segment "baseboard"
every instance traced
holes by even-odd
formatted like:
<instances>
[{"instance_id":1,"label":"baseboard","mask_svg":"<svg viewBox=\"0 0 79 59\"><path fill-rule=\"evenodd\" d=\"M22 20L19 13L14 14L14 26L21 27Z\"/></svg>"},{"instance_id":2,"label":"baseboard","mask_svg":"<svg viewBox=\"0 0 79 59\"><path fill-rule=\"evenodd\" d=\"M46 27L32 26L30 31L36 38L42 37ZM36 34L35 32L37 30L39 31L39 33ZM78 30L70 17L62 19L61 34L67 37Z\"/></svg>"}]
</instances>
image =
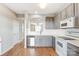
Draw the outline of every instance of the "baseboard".
<instances>
[{"instance_id":1,"label":"baseboard","mask_svg":"<svg viewBox=\"0 0 79 59\"><path fill-rule=\"evenodd\" d=\"M9 51L10 50L17 44L23 41L21 40L18 41L6 50L3 52L2 51L0 55L2 55Z\"/></svg>"},{"instance_id":2,"label":"baseboard","mask_svg":"<svg viewBox=\"0 0 79 59\"><path fill-rule=\"evenodd\" d=\"M14 47L14 45L13 45L6 50L2 52L1 51L1 55L3 55Z\"/></svg>"}]
</instances>

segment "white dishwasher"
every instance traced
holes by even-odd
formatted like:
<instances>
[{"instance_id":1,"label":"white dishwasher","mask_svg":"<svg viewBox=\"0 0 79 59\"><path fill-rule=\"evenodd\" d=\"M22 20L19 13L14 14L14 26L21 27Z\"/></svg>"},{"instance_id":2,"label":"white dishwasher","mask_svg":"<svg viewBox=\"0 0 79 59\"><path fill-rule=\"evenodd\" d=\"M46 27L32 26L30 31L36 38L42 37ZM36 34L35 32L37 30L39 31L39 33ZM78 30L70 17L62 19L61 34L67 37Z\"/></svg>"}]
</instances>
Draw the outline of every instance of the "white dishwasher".
<instances>
[{"instance_id":1,"label":"white dishwasher","mask_svg":"<svg viewBox=\"0 0 79 59\"><path fill-rule=\"evenodd\" d=\"M35 36L28 36L28 40L27 44L28 48L30 46L31 47L35 46Z\"/></svg>"},{"instance_id":2,"label":"white dishwasher","mask_svg":"<svg viewBox=\"0 0 79 59\"><path fill-rule=\"evenodd\" d=\"M34 46L35 45L35 41L34 43L35 39L36 38L32 37L30 39L30 46Z\"/></svg>"}]
</instances>

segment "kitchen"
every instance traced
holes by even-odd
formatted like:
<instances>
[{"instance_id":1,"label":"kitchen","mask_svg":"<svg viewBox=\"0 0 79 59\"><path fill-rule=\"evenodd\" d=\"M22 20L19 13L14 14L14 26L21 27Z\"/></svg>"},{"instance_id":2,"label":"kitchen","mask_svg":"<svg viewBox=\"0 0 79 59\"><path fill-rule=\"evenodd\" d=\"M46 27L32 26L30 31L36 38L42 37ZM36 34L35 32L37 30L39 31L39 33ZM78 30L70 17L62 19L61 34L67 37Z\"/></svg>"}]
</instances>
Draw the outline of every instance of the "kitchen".
<instances>
[{"instance_id":1,"label":"kitchen","mask_svg":"<svg viewBox=\"0 0 79 59\"><path fill-rule=\"evenodd\" d=\"M71 4L70 4L64 9L60 12L54 17L49 17L51 16L45 18L47 19L43 20L45 21L45 26L46 30L48 31L45 31L45 29L41 28L43 29L41 30L46 32L42 33L44 32L40 33L41 31L37 30L39 31L35 34L35 31L34 34L32 34L28 32L28 37L29 35L28 39L29 38L28 40L30 43L28 43L28 48L30 46L35 47L53 47L56 51L57 55L64 56L72 56L70 55L75 56L79 55L78 54L78 48L75 48L79 46L72 47L76 44L77 45L78 44L78 40L75 39L78 39L79 35L79 31L78 26L79 28L79 24L78 21L79 23L78 16L78 4L73 4L75 3ZM35 20L39 22L41 21ZM33 42L33 46L32 46L31 42L32 44ZM70 50L68 49L71 48ZM43 22L42 24L44 24ZM50 26L51 25L53 26ZM32 40L34 41L31 41ZM35 42L37 43L34 43ZM69 52L70 51L72 52Z\"/></svg>"},{"instance_id":2,"label":"kitchen","mask_svg":"<svg viewBox=\"0 0 79 59\"><path fill-rule=\"evenodd\" d=\"M19 22L20 22L19 25L20 26L21 24L21 28L18 29L18 24L14 25L16 26L14 30L14 36L16 33L16 37L15 35L14 39L18 38L17 39L20 39L20 42L23 41L24 47L26 49L31 48L29 49L36 48L51 48L56 52L55 55L56 56L79 56L79 50L78 52L79 48L79 3L58 3L52 4L54 3L48 3L46 8L45 10L43 6L42 8L44 9L42 9L35 5L39 5L36 3L32 3L34 4L30 3L20 4L16 3L12 4L6 3L7 4L2 4L7 7L14 12L17 12L17 14L16 14ZM4 43L4 41L2 45L0 40L0 44L2 48L3 52L5 52L3 51L7 49L6 47L5 49ZM29 12L25 12L26 9L30 11ZM6 53L2 53L4 57L5 54ZM17 30L21 30L19 31L17 31L15 30L19 29ZM26 6L26 8L22 7L25 6ZM16 40L14 41L17 43L16 41L18 41ZM19 34L20 31L22 32ZM0 34L0 35L4 35L2 34ZM17 36L18 35L20 36L17 37ZM5 38L0 38L3 39ZM23 40L21 40L22 38ZM6 40L5 42L7 42ZM34 49L33 51L35 51ZM34 8L36 9L33 9ZM49 13L46 13L47 12Z\"/></svg>"}]
</instances>

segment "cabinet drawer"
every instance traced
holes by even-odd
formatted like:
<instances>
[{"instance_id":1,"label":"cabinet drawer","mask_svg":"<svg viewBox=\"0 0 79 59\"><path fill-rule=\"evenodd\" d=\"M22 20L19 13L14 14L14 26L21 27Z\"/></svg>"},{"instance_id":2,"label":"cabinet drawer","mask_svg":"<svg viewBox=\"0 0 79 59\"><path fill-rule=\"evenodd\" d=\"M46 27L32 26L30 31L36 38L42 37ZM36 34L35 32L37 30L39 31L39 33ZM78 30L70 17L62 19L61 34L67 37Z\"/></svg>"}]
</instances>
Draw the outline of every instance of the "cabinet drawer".
<instances>
[{"instance_id":1,"label":"cabinet drawer","mask_svg":"<svg viewBox=\"0 0 79 59\"><path fill-rule=\"evenodd\" d=\"M76 46L69 43L67 43L67 48L69 48L75 51L78 51L79 53L79 47Z\"/></svg>"},{"instance_id":2,"label":"cabinet drawer","mask_svg":"<svg viewBox=\"0 0 79 59\"><path fill-rule=\"evenodd\" d=\"M67 43L67 55L70 56L79 56L79 47L77 47L69 43Z\"/></svg>"},{"instance_id":3,"label":"cabinet drawer","mask_svg":"<svg viewBox=\"0 0 79 59\"><path fill-rule=\"evenodd\" d=\"M71 49L68 49L67 52L67 56L79 56L79 52L75 51Z\"/></svg>"}]
</instances>

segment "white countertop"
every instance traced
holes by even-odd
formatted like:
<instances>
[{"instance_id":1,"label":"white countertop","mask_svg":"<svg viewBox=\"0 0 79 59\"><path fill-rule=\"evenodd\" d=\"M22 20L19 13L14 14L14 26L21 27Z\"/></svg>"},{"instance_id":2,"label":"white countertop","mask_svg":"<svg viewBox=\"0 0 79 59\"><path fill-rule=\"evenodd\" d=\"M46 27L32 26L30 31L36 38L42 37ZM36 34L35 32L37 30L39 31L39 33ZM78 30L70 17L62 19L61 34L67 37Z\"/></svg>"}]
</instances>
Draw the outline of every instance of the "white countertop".
<instances>
[{"instance_id":1,"label":"white countertop","mask_svg":"<svg viewBox=\"0 0 79 59\"><path fill-rule=\"evenodd\" d=\"M41 33L41 34L38 32L28 32L28 35L41 36L50 36L63 35L64 34L64 30L60 29L56 30L46 30Z\"/></svg>"},{"instance_id":2,"label":"white countertop","mask_svg":"<svg viewBox=\"0 0 79 59\"><path fill-rule=\"evenodd\" d=\"M67 42L76 46L79 47L79 40L68 40Z\"/></svg>"},{"instance_id":3,"label":"white countertop","mask_svg":"<svg viewBox=\"0 0 79 59\"><path fill-rule=\"evenodd\" d=\"M64 35L65 36L56 36L59 37L68 37L74 39L76 40L66 40L67 42L76 46L79 47L79 38L75 37L68 36Z\"/></svg>"}]
</instances>

